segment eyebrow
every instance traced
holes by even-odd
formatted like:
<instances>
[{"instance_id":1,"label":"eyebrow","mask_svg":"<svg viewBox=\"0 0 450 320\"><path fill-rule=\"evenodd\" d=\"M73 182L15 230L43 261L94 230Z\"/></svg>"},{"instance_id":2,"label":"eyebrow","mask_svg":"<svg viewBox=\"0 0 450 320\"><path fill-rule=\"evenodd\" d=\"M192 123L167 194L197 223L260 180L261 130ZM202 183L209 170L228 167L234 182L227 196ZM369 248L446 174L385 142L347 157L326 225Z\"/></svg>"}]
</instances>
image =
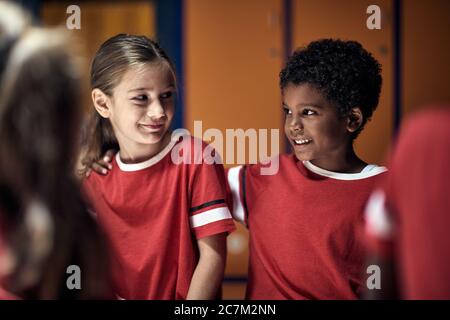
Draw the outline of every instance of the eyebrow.
<instances>
[{"instance_id":1,"label":"eyebrow","mask_svg":"<svg viewBox=\"0 0 450 320\"><path fill-rule=\"evenodd\" d=\"M139 87L140 88L136 88L128 90L128 92L141 91L145 91L149 90L149 91L153 90L153 88ZM170 85L163 90L164 91L170 89L174 89L176 85L172 84Z\"/></svg>"},{"instance_id":2,"label":"eyebrow","mask_svg":"<svg viewBox=\"0 0 450 320\"><path fill-rule=\"evenodd\" d=\"M317 104L313 103L300 103L296 105L296 107L300 106L307 107L314 107L320 109L324 108L323 107ZM290 108L287 104L283 102L282 104L284 108L285 107Z\"/></svg>"}]
</instances>

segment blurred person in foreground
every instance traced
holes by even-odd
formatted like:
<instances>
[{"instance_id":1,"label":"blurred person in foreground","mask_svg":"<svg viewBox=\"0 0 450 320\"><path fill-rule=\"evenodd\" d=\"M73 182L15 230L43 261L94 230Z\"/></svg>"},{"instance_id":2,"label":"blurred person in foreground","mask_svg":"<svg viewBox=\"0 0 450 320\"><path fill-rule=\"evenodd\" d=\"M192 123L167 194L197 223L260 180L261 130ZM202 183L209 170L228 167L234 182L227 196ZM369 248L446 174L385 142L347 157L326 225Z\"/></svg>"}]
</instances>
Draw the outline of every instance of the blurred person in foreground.
<instances>
[{"instance_id":1,"label":"blurred person in foreground","mask_svg":"<svg viewBox=\"0 0 450 320\"><path fill-rule=\"evenodd\" d=\"M82 112L79 102L80 92L80 67L73 53L78 51L72 45L74 41L62 30L29 27L27 15L10 3L0 2L0 299L101 299L110 297L107 246L94 220L87 211L73 167L76 160L79 128ZM66 272L71 265L79 266L81 272L80 289L70 289L68 285L70 274Z\"/></svg>"},{"instance_id":2,"label":"blurred person in foreground","mask_svg":"<svg viewBox=\"0 0 450 320\"><path fill-rule=\"evenodd\" d=\"M381 274L381 288L368 291L368 298L389 299L450 299L450 168L450 109L450 108L427 108L429 111L419 113L410 118L402 128L389 162L389 172L386 178L370 198L366 211L366 231L371 252L370 263L380 267Z\"/></svg>"}]
</instances>

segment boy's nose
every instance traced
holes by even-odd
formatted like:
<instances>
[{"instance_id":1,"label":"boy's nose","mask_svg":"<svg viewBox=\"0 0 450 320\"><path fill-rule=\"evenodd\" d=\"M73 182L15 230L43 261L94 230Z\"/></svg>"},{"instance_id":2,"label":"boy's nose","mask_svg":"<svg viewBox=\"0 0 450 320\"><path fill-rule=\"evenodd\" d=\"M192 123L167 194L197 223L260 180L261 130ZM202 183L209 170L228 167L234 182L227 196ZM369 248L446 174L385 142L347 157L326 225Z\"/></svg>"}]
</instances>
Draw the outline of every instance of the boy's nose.
<instances>
[{"instance_id":1,"label":"boy's nose","mask_svg":"<svg viewBox=\"0 0 450 320\"><path fill-rule=\"evenodd\" d=\"M293 132L300 131L304 130L303 129L303 124L301 120L302 119L295 118L291 120L290 127Z\"/></svg>"},{"instance_id":2,"label":"boy's nose","mask_svg":"<svg viewBox=\"0 0 450 320\"><path fill-rule=\"evenodd\" d=\"M150 105L147 112L147 116L153 120L158 120L166 116L165 113L165 111L159 100L157 100L150 104Z\"/></svg>"}]
</instances>

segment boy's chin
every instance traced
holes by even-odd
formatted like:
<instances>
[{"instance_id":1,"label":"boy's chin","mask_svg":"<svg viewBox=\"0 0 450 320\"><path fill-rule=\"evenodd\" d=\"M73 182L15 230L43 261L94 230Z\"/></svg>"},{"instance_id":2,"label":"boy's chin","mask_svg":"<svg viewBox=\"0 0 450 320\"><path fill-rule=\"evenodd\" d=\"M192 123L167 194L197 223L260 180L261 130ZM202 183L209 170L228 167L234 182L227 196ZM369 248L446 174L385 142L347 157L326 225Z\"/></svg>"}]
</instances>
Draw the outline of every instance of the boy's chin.
<instances>
[{"instance_id":1,"label":"boy's chin","mask_svg":"<svg viewBox=\"0 0 450 320\"><path fill-rule=\"evenodd\" d=\"M312 157L307 154L301 154L294 152L294 154L297 160L302 161L308 161L312 160Z\"/></svg>"}]
</instances>

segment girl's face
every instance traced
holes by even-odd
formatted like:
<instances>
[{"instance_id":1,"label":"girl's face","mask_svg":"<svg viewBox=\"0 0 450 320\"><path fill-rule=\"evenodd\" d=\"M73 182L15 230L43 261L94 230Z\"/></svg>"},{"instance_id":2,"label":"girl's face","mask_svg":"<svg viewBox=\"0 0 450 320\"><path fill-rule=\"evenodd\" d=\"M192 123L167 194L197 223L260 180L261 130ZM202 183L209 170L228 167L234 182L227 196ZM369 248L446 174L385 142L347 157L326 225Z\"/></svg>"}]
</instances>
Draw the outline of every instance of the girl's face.
<instances>
[{"instance_id":1,"label":"girl's face","mask_svg":"<svg viewBox=\"0 0 450 320\"><path fill-rule=\"evenodd\" d=\"M320 92L312 86L308 84L303 84L299 85L289 84L283 91L283 106L285 113L285 133L291 144L297 158L303 161L308 160L322 168L333 168L336 163L340 163L347 153L348 149L351 145L350 133L347 127L347 118L339 116L337 108L330 104Z\"/></svg>"},{"instance_id":2,"label":"girl's face","mask_svg":"<svg viewBox=\"0 0 450 320\"><path fill-rule=\"evenodd\" d=\"M174 77L168 66L161 64L148 64L130 67L124 74L120 83L113 91L113 95L110 101L110 110L109 117L122 153L127 153L126 157L136 158L154 154L160 151L168 140L169 130L174 113L174 102L176 91Z\"/></svg>"}]
</instances>

